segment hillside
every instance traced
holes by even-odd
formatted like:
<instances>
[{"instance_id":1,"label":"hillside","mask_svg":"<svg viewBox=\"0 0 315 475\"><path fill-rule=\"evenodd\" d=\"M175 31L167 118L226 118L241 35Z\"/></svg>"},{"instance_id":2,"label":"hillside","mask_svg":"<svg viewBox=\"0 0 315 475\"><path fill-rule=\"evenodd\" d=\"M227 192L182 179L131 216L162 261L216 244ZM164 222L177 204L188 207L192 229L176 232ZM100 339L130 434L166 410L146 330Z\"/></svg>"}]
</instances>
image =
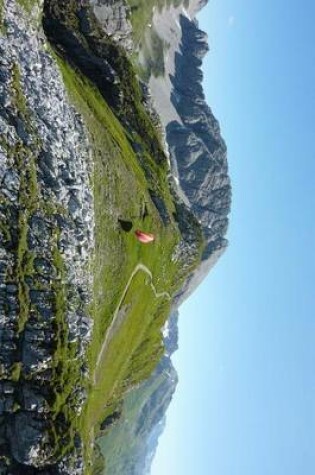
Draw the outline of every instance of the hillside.
<instances>
[{"instance_id":1,"label":"hillside","mask_svg":"<svg viewBox=\"0 0 315 475\"><path fill-rule=\"evenodd\" d=\"M165 147L165 138L169 140L167 129L146 84L138 78L144 66L134 61L139 47L136 24L146 21L153 5L149 4L142 20L136 14L135 3L129 7L121 0L68 0L0 0L0 374L0 474L75 474L107 473L96 441L118 420L124 421L123 413L133 413L140 445L147 435L159 432L156 428L170 401L174 388L163 375L166 368L176 382L163 329L184 287L207 254L209 242L197 213L186 201L174 178L174 170ZM156 440L156 435L138 459L137 474L142 463L148 465ZM154 234L154 241L145 245L137 239L136 230Z\"/></svg>"},{"instance_id":2,"label":"hillside","mask_svg":"<svg viewBox=\"0 0 315 475\"><path fill-rule=\"evenodd\" d=\"M201 62L208 49L207 37L199 28L194 16L204 5L205 1L193 0L186 2L155 2L156 9L130 0L131 12L131 22L126 18L123 31L130 31L131 23L134 28L133 44L138 53L133 55L135 65L144 76L150 87L150 99L158 113L171 162L172 175L178 193L183 201L193 212L200 223L204 236L205 246L201 262L195 271L191 272L173 301L173 306L177 307L190 295L216 262L227 246L225 235L227 228L227 217L230 208L231 190L227 167L226 146L220 134L219 125L206 102L202 86ZM171 337L171 350L169 337L164 339L167 350L159 366L149 379L135 391L137 410L132 406L128 395L122 409L119 422L113 420L98 442L107 461L106 473L113 475L124 473L131 475L145 475L149 473L152 460L165 424L165 415L177 385L177 376L170 357L177 347L177 332L174 328L174 316L170 319ZM121 39L121 24L106 23L104 9L99 4L95 11L105 26L110 25L112 35ZM144 419L142 408L146 408Z\"/></svg>"}]
</instances>

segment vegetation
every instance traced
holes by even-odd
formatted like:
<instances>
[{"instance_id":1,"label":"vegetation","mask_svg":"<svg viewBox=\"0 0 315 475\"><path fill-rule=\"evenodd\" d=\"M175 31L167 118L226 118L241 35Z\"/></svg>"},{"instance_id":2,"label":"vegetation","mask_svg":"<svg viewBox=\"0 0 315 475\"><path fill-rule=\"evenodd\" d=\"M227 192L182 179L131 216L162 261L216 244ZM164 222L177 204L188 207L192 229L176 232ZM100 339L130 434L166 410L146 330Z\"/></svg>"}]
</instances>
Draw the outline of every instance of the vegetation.
<instances>
[{"instance_id":1,"label":"vegetation","mask_svg":"<svg viewBox=\"0 0 315 475\"><path fill-rule=\"evenodd\" d=\"M147 266L153 274L153 282L158 292L167 290L171 293L180 286L178 263L173 263L171 259L173 250L180 237L177 225L172 217L175 209L168 186L165 171L158 170L152 158L148 157L146 172L140 166L138 158L128 140L128 135L98 92L90 82L72 69L66 62L58 58L66 86L77 107L81 111L88 127L93 143L95 162L94 187L96 222L96 250L94 271L95 281L93 313L94 317L94 334L89 356L89 362L93 378L89 390L89 399L81 421L87 449L92 431L112 412L127 390L149 376L162 354L161 328L169 314L169 300L156 299L148 282L149 276L142 271L136 273L123 300L119 303L133 270L139 262ZM136 241L133 232L127 233L120 228L119 218L133 220L133 229L139 228L156 232L156 242L150 246L144 246ZM94 370L106 333L116 311L126 312L122 324L118 325L94 376ZM164 225L159 213L152 201L148 187L161 194L169 210L170 222L168 226Z\"/></svg>"},{"instance_id":2,"label":"vegetation","mask_svg":"<svg viewBox=\"0 0 315 475\"><path fill-rule=\"evenodd\" d=\"M38 4L38 0L17 0L20 5L28 12L30 12L32 10L33 6Z\"/></svg>"},{"instance_id":3,"label":"vegetation","mask_svg":"<svg viewBox=\"0 0 315 475\"><path fill-rule=\"evenodd\" d=\"M129 473L133 470L136 473L134 465L138 462L134 458L135 454L140 454L146 451L143 434L149 434L154 420L159 420L159 412L165 403L163 400L163 390L165 390L165 381L167 376L163 373L156 373L155 376L131 391L125 396L120 419L116 421L110 426L105 427L103 434L98 443L99 453L96 453L96 462L93 468L93 475L98 475L118 473ZM145 411L143 412L145 406L155 394L162 391L159 405L155 408L155 412L149 414ZM106 461L106 472L98 470L104 457ZM141 428L139 425L139 420L141 420ZM150 417L143 417L144 414ZM165 397L169 397L168 392Z\"/></svg>"},{"instance_id":4,"label":"vegetation","mask_svg":"<svg viewBox=\"0 0 315 475\"><path fill-rule=\"evenodd\" d=\"M38 193L37 186L36 171L32 149L24 147L21 143L8 150L15 162L19 175L20 184L19 197L19 208L17 232L15 277L18 283L18 293L20 310L19 321L19 332L22 332L28 319L30 303L26 278L30 269L29 264L32 258L32 254L28 248L27 237L29 216L36 210L38 203ZM12 105L20 119L25 123L26 128L30 129L31 125L24 95L22 90L20 73L18 65L15 63L12 70L11 88L12 100Z\"/></svg>"},{"instance_id":5,"label":"vegetation","mask_svg":"<svg viewBox=\"0 0 315 475\"><path fill-rule=\"evenodd\" d=\"M73 446L75 434L78 427L76 409L77 405L75 389L82 378L80 371L81 364L76 359L77 345L68 341L68 331L66 319L68 289L65 283L66 279L64 262L58 247L58 242L60 230L57 226L53 226L53 235L51 244L52 262L57 277L51 280L51 286L47 285L43 288L38 275L34 269L34 260L37 254L29 245L29 228L32 217L38 213L52 219L54 214L59 213L64 214L64 210L50 202L44 201L39 191L36 162L41 145L40 141L33 126L22 87L20 71L18 65L13 64L10 88L12 103L12 111L28 133L32 136L31 144L26 146L20 139L14 146L9 146L3 139L1 143L8 155L14 162L14 166L19 178L19 197L16 217L12 219L9 213L5 222L1 221L1 229L15 254L15 265L9 278L18 285L19 318L17 330L22 341L24 336L25 327L30 317L38 312L36 305L31 302L29 287L52 291L52 303L54 311L54 329L52 343L52 372L50 381L51 393L48 401L50 416L54 423L51 428L50 435L55 452L58 456L68 451ZM32 380L33 375L23 373L21 362L15 362L11 368L10 378L17 382L21 379L27 379ZM7 211L11 209L8 205Z\"/></svg>"},{"instance_id":6,"label":"vegetation","mask_svg":"<svg viewBox=\"0 0 315 475\"><path fill-rule=\"evenodd\" d=\"M12 70L12 76L11 89L12 95L13 101L12 99L13 106L16 110L19 116L20 116L28 122L29 117L26 105L25 95L24 94L21 85L21 76L20 71L18 65L14 62Z\"/></svg>"},{"instance_id":7,"label":"vegetation","mask_svg":"<svg viewBox=\"0 0 315 475\"><path fill-rule=\"evenodd\" d=\"M0 0L0 35L4 33L4 23L3 25L4 19L4 0Z\"/></svg>"},{"instance_id":8,"label":"vegetation","mask_svg":"<svg viewBox=\"0 0 315 475\"><path fill-rule=\"evenodd\" d=\"M71 290L66 283L66 269L59 247L60 230L54 219L54 214L66 212L52 203L46 202L40 192L37 174L37 161L42 145L34 129L22 86L22 79L18 65L13 65L11 82L12 114L33 138L27 146L20 139L13 148L1 142L13 160L19 179L19 193L16 217L0 223L4 235L12 244L15 259L12 280L18 284L19 315L18 332L22 342L26 325L31 316L37 315L38 309L30 297L30 290L42 286L49 291L54 317L51 346L52 359L49 386L51 390L48 399L51 443L57 459L74 447L75 436L79 431L83 438L88 474L92 472L91 442L98 433L102 421L115 411L128 391L149 377L164 352L161 331L170 311L170 298L180 287L191 268L182 269L182 263L172 259L175 248L182 238L177 221L177 211L168 181L168 166L158 132L144 104L144 96L136 74L124 51L103 35L88 15L85 19L91 30L82 32L77 0L62 1L50 0L49 5L56 8L59 23L66 28L65 44L54 42L56 58L71 99L83 118L89 133L93 152L94 174L92 182L94 192L95 214L94 297L90 312L94 320L93 338L89 349L88 362L91 378L88 384L81 374L82 362L77 361L77 344L69 342L68 326L66 320L68 296ZM54 275L47 287L35 273L34 262L37 256L30 244L29 232L33 215L38 213L48 221L52 231L48 244ZM79 61L81 52L87 55L93 54L109 62L115 73L117 81L112 84L84 69ZM134 232L138 228L156 234L155 242L146 246L136 240ZM11 367L11 379L17 382L22 378L32 380L34 374L24 374L22 365L16 361ZM87 403L81 415L77 413L78 404L76 390L85 384L88 396ZM18 0L28 12L38 2L31 0ZM67 39L80 42L78 57ZM123 220L132 222L132 231L126 232L121 224ZM197 265L198 253L192 266ZM0 0L1 13L4 1Z\"/></svg>"},{"instance_id":9,"label":"vegetation","mask_svg":"<svg viewBox=\"0 0 315 475\"><path fill-rule=\"evenodd\" d=\"M157 298L155 293L168 292L172 295L178 289L189 272L198 262L198 252L194 263L183 271L182 263L172 259L174 249L182 238L176 219L177 211L168 182L168 167L158 133L144 105L143 95L136 74L124 51L103 35L86 12L78 14L78 3L72 0L66 3L54 0L46 5L44 20L45 31L55 49L55 55L70 97L83 118L89 133L93 152L94 172L93 181L95 212L94 300L90 310L94 320L93 338L89 350L88 361L91 377L89 385L87 403L79 420L73 418L72 427L78 427L83 437L88 474L92 473L92 463L91 442L98 433L101 422L115 411L126 393L148 377L155 367L163 352L161 329L169 313L170 300L164 296ZM87 59L94 54L110 63L117 76L113 83L104 80L103 71L96 70L90 61L90 70L86 70ZM135 239L134 232L136 228L155 233L156 241L146 247ZM121 225L122 220L132 222L132 231L126 233ZM135 272L139 263L147 267L153 278L142 268ZM85 13L84 33L80 24ZM60 352L60 362L67 357Z\"/></svg>"},{"instance_id":10,"label":"vegetation","mask_svg":"<svg viewBox=\"0 0 315 475\"><path fill-rule=\"evenodd\" d=\"M12 380L14 381L18 381L20 377L21 371L21 365L20 361L18 364L17 362L13 364L11 371L12 371L11 376Z\"/></svg>"}]
</instances>

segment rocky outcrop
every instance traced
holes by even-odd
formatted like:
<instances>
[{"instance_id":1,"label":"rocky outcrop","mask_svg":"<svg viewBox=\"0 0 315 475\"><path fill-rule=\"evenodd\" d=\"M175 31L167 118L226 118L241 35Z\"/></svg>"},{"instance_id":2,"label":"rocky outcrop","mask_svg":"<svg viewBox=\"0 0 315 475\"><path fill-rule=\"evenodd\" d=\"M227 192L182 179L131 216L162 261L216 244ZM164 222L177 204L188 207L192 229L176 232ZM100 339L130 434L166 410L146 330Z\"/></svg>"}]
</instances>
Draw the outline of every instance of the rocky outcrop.
<instances>
[{"instance_id":1,"label":"rocky outcrop","mask_svg":"<svg viewBox=\"0 0 315 475\"><path fill-rule=\"evenodd\" d=\"M129 19L130 15L130 9L124 0L90 0L90 4L93 6L94 12L99 22L108 36L121 45L129 52L132 52L133 47L132 32L132 27Z\"/></svg>"},{"instance_id":2,"label":"rocky outcrop","mask_svg":"<svg viewBox=\"0 0 315 475\"><path fill-rule=\"evenodd\" d=\"M94 246L94 228L93 201L90 185L91 172L91 156L86 130L80 117L70 103L60 74L38 23L39 10L36 5L28 16L15 0L5 0L3 16L6 35L0 36L0 304L0 411L1 425L0 448L0 472L5 473L82 473L80 437L76 435L76 455L57 463L55 456L61 443L66 448L69 443L68 424L62 409L65 404L71 407L69 414L79 414L85 401L84 382L87 375L84 361L92 326L88 311L92 295L93 276L89 269ZM73 372L71 392L65 388L69 370Z\"/></svg>"},{"instance_id":3,"label":"rocky outcrop","mask_svg":"<svg viewBox=\"0 0 315 475\"><path fill-rule=\"evenodd\" d=\"M219 125L206 102L201 82L203 77L201 69L202 60L208 49L207 37L205 33L199 30L197 22L181 15L180 22L182 33L182 40L180 50L175 56L175 74L170 78L173 85L171 101L180 119L179 121L172 121L167 124L166 129L167 141L179 184L193 213L201 225L206 244L202 257L202 265L190 278L182 290L179 301L188 296L199 283L220 256L227 246L225 236L227 229L231 198L231 189L227 163L226 146L221 136Z\"/></svg>"},{"instance_id":4,"label":"rocky outcrop","mask_svg":"<svg viewBox=\"0 0 315 475\"><path fill-rule=\"evenodd\" d=\"M206 34L199 29L194 15L206 4L206 0L190 0L189 5L166 8L160 11L156 10L153 16L153 25L162 40L170 45L164 53L165 73L164 77L151 77L149 82L154 103L164 127L172 166L172 173L178 185L177 192L184 202L190 209L202 228L205 242L201 265L188 279L177 298L178 305L190 295L227 247L226 235L231 198L231 189L227 163L226 146L221 136L219 124L206 102L202 84L203 76L201 68L203 59L209 48Z\"/></svg>"},{"instance_id":5,"label":"rocky outcrop","mask_svg":"<svg viewBox=\"0 0 315 475\"><path fill-rule=\"evenodd\" d=\"M175 74L172 78L173 88L171 99L182 123L173 121L167 125L167 138L171 154L176 163L180 185L186 196L194 214L202 224L207 245L202 258L207 259L213 252L226 245L224 238L227 228L227 216L229 212L231 195L226 154L226 146L220 134L219 125L206 102L201 83L202 79L201 65L204 54L208 51L207 38L205 34L198 29L197 24L182 15L180 21L183 32L181 50L175 57Z\"/></svg>"}]
</instances>

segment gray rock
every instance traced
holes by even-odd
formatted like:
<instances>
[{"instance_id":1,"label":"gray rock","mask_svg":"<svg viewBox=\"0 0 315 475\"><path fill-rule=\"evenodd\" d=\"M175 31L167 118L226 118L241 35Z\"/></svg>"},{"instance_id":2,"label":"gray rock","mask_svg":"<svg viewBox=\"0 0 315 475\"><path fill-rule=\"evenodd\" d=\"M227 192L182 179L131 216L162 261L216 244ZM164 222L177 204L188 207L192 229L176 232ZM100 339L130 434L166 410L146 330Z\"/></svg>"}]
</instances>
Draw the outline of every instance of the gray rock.
<instances>
[{"instance_id":1,"label":"gray rock","mask_svg":"<svg viewBox=\"0 0 315 475\"><path fill-rule=\"evenodd\" d=\"M53 277L54 275L54 270L52 265L49 260L42 258L36 258L34 262L34 266L36 271L42 274L47 275Z\"/></svg>"},{"instance_id":2,"label":"gray rock","mask_svg":"<svg viewBox=\"0 0 315 475\"><path fill-rule=\"evenodd\" d=\"M131 52L133 48L132 33L132 26L128 17L130 13L130 10L125 0L90 0L91 5L93 6L95 15L102 26L106 34L111 37L128 51Z\"/></svg>"},{"instance_id":3,"label":"gray rock","mask_svg":"<svg viewBox=\"0 0 315 475\"><path fill-rule=\"evenodd\" d=\"M62 284L65 291L64 324L67 325L69 312L80 312L83 305L90 304L93 284L92 276L85 272L94 246L94 233L93 196L91 188L92 164L88 135L81 117L70 103L61 74L47 47L45 38L36 17L40 11L35 7L30 15L16 0L6 0L2 8L7 33L0 35L0 136L0 218L1 224L0 243L0 413L11 413L4 420L1 435L5 439L8 467L17 462L30 466L28 473L37 473L37 467L42 467L49 461L50 467L40 473L83 473L71 467L82 467L81 447L76 448L71 457L65 458L63 470L59 470L54 463L53 444L47 436L47 427L53 422L47 408L46 391L50 392L50 405L53 398L53 373L51 369L56 337L56 287ZM88 315L81 315L76 324L74 341L80 348L80 356L85 362L87 345L91 332ZM17 264L20 259L18 242L21 236L19 226L22 215L24 220L23 227L28 228L26 244L32 255L24 255L28 273L16 275ZM74 411L81 412L84 399L80 391L82 382L78 376L76 398L73 402ZM38 209L28 206L24 186L25 182L30 185L32 193L36 195ZM25 104L16 104L16 73L18 69L19 91L25 99ZM20 376L17 386L12 383L2 386L1 381L12 379L14 370L14 379ZM27 322L22 330L20 300L23 300L23 315ZM25 106L27 113L18 107Z\"/></svg>"},{"instance_id":4,"label":"gray rock","mask_svg":"<svg viewBox=\"0 0 315 475\"><path fill-rule=\"evenodd\" d=\"M181 16L180 21L182 32L182 44L180 53L175 56L175 74L172 80L174 89L173 104L183 123L170 122L167 126L167 139L171 154L177 165L179 182L182 189L188 199L192 211L202 225L207 244L202 260L207 260L215 253L225 248L227 243L224 237L227 229L227 216L230 210L231 196L231 189L228 171L225 144L220 134L219 124L206 103L202 89L200 85L202 78L201 67L201 59L208 50L207 39L205 34L199 30L196 22L189 20L186 16Z\"/></svg>"},{"instance_id":5,"label":"gray rock","mask_svg":"<svg viewBox=\"0 0 315 475\"><path fill-rule=\"evenodd\" d=\"M177 35L178 47L171 49L173 56L167 59L168 70L172 71L165 79L165 89L162 94L153 80L154 101L165 129L165 134L171 161L173 175L178 186L176 191L201 225L206 246L202 256L202 263L197 271L191 274L177 298L177 305L187 298L210 270L227 246L226 234L231 201L231 187L229 178L225 143L221 136L219 124L205 100L202 84L203 75L201 68L203 58L209 49L206 34L199 29L197 21L183 14L178 14L181 33ZM191 233L184 232L185 238L176 248L173 257L175 261L185 254L188 258L193 256L193 249ZM192 8L195 12L207 2L192 2ZM165 100L170 100L173 107L165 107ZM170 87L170 97L166 97ZM169 51L163 54L169 55Z\"/></svg>"},{"instance_id":6,"label":"gray rock","mask_svg":"<svg viewBox=\"0 0 315 475\"><path fill-rule=\"evenodd\" d=\"M40 413L48 412L49 410L49 406L43 395L38 391L36 391L30 387L24 387L23 390L23 409L26 411Z\"/></svg>"},{"instance_id":7,"label":"gray rock","mask_svg":"<svg viewBox=\"0 0 315 475\"><path fill-rule=\"evenodd\" d=\"M35 467L39 467L45 464L51 456L52 449L48 442L49 441L44 421L31 413L23 412L19 412L14 415L11 423L8 427L8 435L7 433L11 451L15 460L24 465L30 465Z\"/></svg>"},{"instance_id":8,"label":"gray rock","mask_svg":"<svg viewBox=\"0 0 315 475\"><path fill-rule=\"evenodd\" d=\"M8 170L4 177L3 184L9 191L17 191L19 188L20 180L18 174L13 170Z\"/></svg>"}]
</instances>

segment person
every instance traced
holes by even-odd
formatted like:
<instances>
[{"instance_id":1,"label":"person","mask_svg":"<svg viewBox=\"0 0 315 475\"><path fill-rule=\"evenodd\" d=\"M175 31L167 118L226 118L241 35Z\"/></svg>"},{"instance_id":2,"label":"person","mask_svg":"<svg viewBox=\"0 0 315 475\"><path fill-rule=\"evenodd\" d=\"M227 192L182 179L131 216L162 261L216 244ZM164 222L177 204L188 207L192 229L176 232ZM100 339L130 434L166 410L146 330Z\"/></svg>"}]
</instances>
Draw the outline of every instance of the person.
<instances>
[{"instance_id":1,"label":"person","mask_svg":"<svg viewBox=\"0 0 315 475\"><path fill-rule=\"evenodd\" d=\"M122 230L126 232L130 232L132 229L133 225L132 221L124 220L119 218L118 221Z\"/></svg>"}]
</instances>

